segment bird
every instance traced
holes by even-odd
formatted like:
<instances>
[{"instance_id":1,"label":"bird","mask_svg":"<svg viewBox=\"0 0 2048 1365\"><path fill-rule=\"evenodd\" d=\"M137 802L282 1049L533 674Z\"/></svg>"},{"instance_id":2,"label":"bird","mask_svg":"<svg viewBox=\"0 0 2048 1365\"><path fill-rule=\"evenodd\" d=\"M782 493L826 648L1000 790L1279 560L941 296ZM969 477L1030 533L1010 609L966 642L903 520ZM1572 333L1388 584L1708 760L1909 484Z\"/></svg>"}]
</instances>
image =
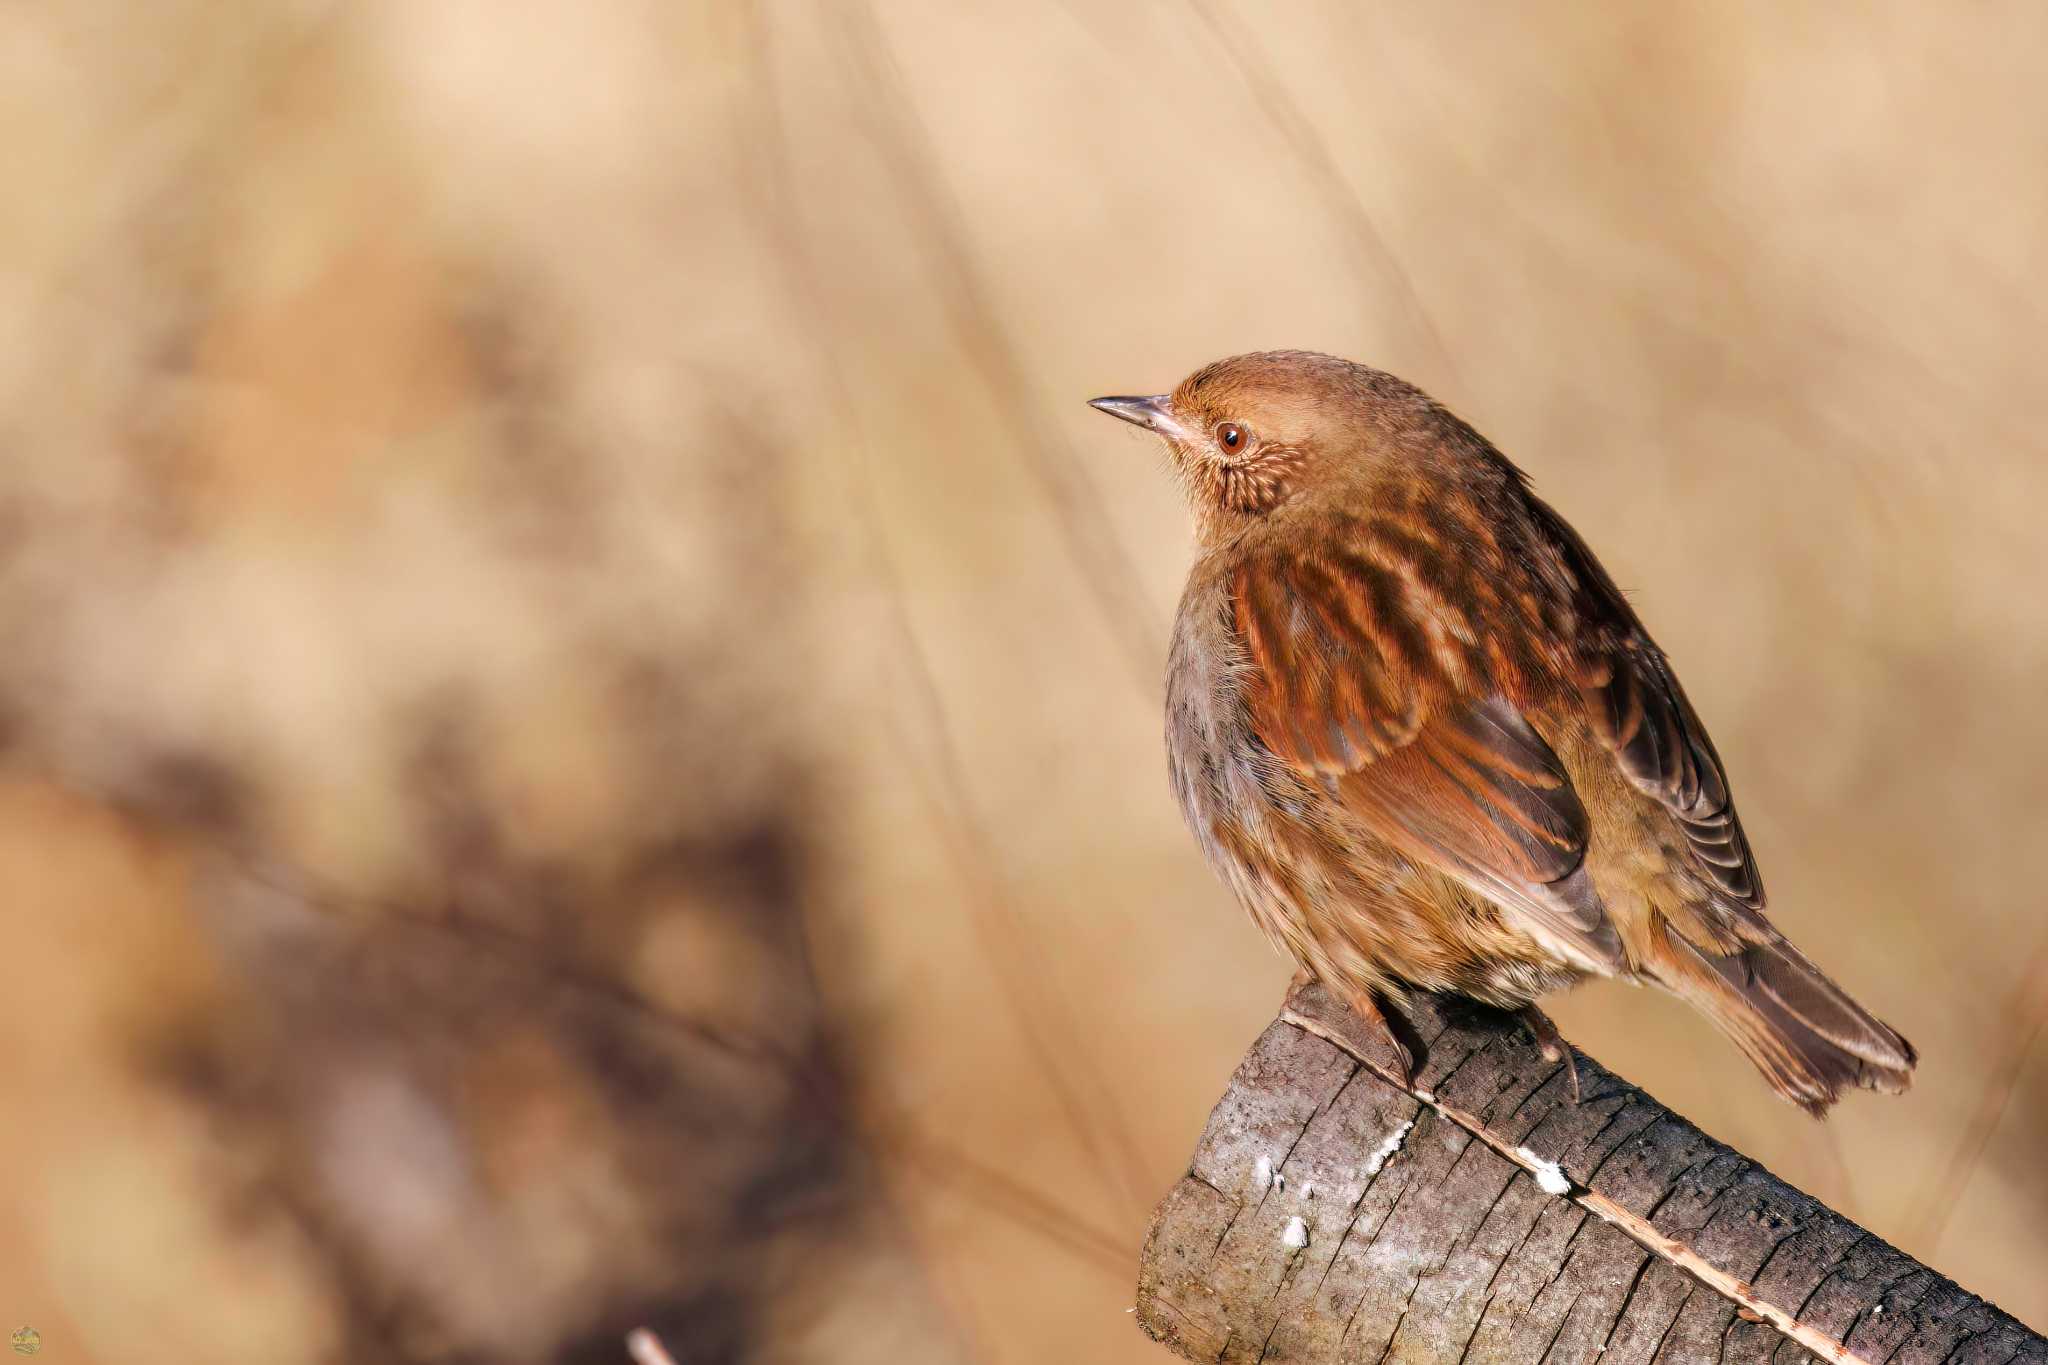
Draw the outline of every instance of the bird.
<instances>
[{"instance_id":1,"label":"bird","mask_svg":"<svg viewBox=\"0 0 2048 1365\"><path fill-rule=\"evenodd\" d=\"M1209 863L1273 943L1350 1008L1414 1084L1414 1054L1396 1024L1411 991L1453 992L1518 1015L1577 1090L1577 1070L1538 999L1594 977L1657 985L1707 1015L1782 1096L1819 1118L1848 1089L1907 1090L1918 1055L1904 1037L1855 1002L1774 926L1723 763L1668 658L1585 541L1488 439L1418 388L1381 370L1313 351L1269 351L1224 358L1196 371L1169 394L1091 399L1092 407L1160 436L1192 510L1196 544L1166 662L1166 736L1172 792Z\"/></svg>"}]
</instances>

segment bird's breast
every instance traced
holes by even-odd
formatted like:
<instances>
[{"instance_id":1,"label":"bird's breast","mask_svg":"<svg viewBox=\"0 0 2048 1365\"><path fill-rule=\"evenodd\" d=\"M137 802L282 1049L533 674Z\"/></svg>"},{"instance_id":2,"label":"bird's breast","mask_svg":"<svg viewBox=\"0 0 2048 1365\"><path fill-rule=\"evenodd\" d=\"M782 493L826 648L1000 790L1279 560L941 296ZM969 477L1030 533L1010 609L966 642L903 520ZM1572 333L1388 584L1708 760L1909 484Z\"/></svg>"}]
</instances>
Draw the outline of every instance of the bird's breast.
<instances>
[{"instance_id":1,"label":"bird's breast","mask_svg":"<svg viewBox=\"0 0 2048 1365\"><path fill-rule=\"evenodd\" d=\"M1333 983L1372 988L1396 980L1432 989L1457 989L1500 1004L1520 1004L1569 976L1569 972L1503 923L1498 909L1434 869L1418 866L1368 830L1317 781L1275 755L1259 736L1251 692L1251 664L1236 625L1228 577L1207 578L1198 570L1183 598L1168 659L1166 734L1172 788L1184 818L1214 870L1276 946Z\"/></svg>"},{"instance_id":2,"label":"bird's breast","mask_svg":"<svg viewBox=\"0 0 2048 1365\"><path fill-rule=\"evenodd\" d=\"M1283 947L1294 948L1297 935L1289 927L1304 894L1280 824L1290 809L1303 816L1301 791L1257 739L1245 694L1247 661L1232 627L1230 597L1222 581L1204 579L1198 571L1182 601L1170 650L1167 676L1166 737L1170 783L1186 822L1210 863L1270 937Z\"/></svg>"}]
</instances>

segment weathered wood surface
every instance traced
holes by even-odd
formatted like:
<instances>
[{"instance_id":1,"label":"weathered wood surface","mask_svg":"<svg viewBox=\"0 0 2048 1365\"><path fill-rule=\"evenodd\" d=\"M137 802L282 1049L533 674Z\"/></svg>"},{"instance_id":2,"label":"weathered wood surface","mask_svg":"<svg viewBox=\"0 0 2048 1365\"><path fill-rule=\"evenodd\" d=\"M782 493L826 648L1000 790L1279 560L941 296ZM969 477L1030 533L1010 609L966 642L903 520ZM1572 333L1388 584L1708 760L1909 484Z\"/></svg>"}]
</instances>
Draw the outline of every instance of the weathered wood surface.
<instances>
[{"instance_id":1,"label":"weathered wood surface","mask_svg":"<svg viewBox=\"0 0 2048 1365\"><path fill-rule=\"evenodd\" d=\"M1633 1086L1578 1055L1583 1101L1571 1104L1561 1064L1548 1062L1514 1021L1463 1002L1422 1000L1411 1014L1427 1051L1413 1095L1388 1080L1371 1049L1351 1039L1347 1015L1314 986L1296 993L1244 1059L1204 1133L1188 1173L1157 1209L1143 1256L1136 1313L1145 1331L1187 1359L1209 1362L1774 1362L1826 1359L1902 1365L2048 1365L2048 1341L1706 1135ZM1553 1173L1539 1184L1542 1161L1558 1162L1569 1188Z\"/></svg>"}]
</instances>

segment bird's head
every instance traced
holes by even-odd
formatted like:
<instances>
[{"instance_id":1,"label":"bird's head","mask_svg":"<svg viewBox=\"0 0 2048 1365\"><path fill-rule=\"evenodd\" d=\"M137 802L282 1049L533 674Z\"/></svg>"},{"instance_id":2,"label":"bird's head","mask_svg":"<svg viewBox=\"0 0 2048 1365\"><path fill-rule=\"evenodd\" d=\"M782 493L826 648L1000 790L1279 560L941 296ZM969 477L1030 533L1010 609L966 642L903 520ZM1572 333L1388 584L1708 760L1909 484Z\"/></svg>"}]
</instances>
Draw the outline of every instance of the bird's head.
<instances>
[{"instance_id":1,"label":"bird's head","mask_svg":"<svg viewBox=\"0 0 2048 1365\"><path fill-rule=\"evenodd\" d=\"M1324 485L1368 478L1405 444L1401 439L1433 405L1416 389L1382 372L1326 355L1292 350L1238 355L1198 369L1168 395L1094 398L1091 406L1162 436L1189 498L1203 541L1227 539L1248 524Z\"/></svg>"}]
</instances>

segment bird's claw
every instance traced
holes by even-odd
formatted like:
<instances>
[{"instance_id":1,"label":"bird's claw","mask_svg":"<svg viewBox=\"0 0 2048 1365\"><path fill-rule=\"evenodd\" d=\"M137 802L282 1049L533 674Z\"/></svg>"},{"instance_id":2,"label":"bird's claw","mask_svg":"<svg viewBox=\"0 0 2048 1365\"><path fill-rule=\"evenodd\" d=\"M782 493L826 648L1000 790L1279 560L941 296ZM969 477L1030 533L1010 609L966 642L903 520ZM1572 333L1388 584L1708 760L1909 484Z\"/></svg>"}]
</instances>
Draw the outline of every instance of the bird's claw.
<instances>
[{"instance_id":1,"label":"bird's claw","mask_svg":"<svg viewBox=\"0 0 2048 1365\"><path fill-rule=\"evenodd\" d=\"M1414 1053L1390 1018L1391 1010L1371 991L1348 992L1341 998L1304 969L1296 972L1282 1014L1397 1079L1403 1089L1414 1090L1417 1071Z\"/></svg>"},{"instance_id":2,"label":"bird's claw","mask_svg":"<svg viewBox=\"0 0 2048 1365\"><path fill-rule=\"evenodd\" d=\"M1532 1004L1517 1012L1517 1016L1532 1034L1545 1060L1563 1065L1571 1101L1575 1106L1581 1102L1581 1087L1573 1051L1560 1034L1555 1024L1543 1011Z\"/></svg>"}]
</instances>

